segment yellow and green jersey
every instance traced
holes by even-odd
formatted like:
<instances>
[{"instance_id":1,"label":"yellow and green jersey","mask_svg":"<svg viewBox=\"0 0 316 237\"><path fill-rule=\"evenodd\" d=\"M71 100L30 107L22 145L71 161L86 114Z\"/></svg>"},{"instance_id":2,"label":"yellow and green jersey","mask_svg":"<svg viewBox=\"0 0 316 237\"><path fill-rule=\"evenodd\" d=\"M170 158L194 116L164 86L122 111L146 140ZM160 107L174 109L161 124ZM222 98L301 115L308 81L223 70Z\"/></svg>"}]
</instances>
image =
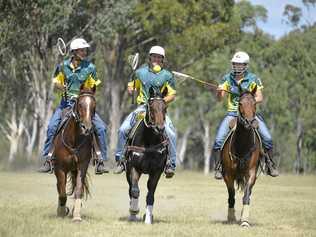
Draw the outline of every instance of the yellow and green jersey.
<instances>
[{"instance_id":1,"label":"yellow and green jersey","mask_svg":"<svg viewBox=\"0 0 316 237\"><path fill-rule=\"evenodd\" d=\"M261 80L254 74L250 72L246 71L243 78L238 81L236 80L234 75L232 72L225 75L222 79L219 85L219 88L224 90L227 91L231 91L232 86L233 87L240 87L241 91L238 92L240 93L235 93L235 90L233 94L228 93L228 95L227 108L228 112L237 112L238 110L238 105L240 94L245 91L247 91L252 92L256 86L258 90L264 89Z\"/></svg>"},{"instance_id":2,"label":"yellow and green jersey","mask_svg":"<svg viewBox=\"0 0 316 237\"><path fill-rule=\"evenodd\" d=\"M133 80L128 83L128 88L133 88L135 82L135 87L139 93L137 97L137 104L141 104L146 103L149 98L149 91L150 87L152 87L157 91L163 92L165 88L166 90L167 88L167 96L176 94L175 83L175 81L172 73L165 69L163 69L159 72L157 73L153 72L149 66L147 65L146 65L136 70Z\"/></svg>"},{"instance_id":3,"label":"yellow and green jersey","mask_svg":"<svg viewBox=\"0 0 316 237\"><path fill-rule=\"evenodd\" d=\"M77 97L79 94L81 85L83 85L83 88L92 88L99 85L102 82L96 78L96 69L94 64L86 60L82 60L76 69L71 62L71 59L67 59L60 65L56 69L54 77L54 82L64 86L66 79L67 85L67 92L70 97Z\"/></svg>"}]
</instances>

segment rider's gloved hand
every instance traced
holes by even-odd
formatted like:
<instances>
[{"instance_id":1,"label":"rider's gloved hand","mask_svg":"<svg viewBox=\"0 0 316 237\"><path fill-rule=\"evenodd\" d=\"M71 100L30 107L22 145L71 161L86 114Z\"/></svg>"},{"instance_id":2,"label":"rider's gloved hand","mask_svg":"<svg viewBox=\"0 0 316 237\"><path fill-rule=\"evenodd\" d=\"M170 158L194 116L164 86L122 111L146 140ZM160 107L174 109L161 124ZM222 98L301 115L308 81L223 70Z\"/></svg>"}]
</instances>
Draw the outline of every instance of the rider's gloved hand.
<instances>
[{"instance_id":1,"label":"rider's gloved hand","mask_svg":"<svg viewBox=\"0 0 316 237\"><path fill-rule=\"evenodd\" d=\"M230 92L233 94L239 95L240 93L240 91L238 87L236 86L231 86L230 88Z\"/></svg>"}]
</instances>

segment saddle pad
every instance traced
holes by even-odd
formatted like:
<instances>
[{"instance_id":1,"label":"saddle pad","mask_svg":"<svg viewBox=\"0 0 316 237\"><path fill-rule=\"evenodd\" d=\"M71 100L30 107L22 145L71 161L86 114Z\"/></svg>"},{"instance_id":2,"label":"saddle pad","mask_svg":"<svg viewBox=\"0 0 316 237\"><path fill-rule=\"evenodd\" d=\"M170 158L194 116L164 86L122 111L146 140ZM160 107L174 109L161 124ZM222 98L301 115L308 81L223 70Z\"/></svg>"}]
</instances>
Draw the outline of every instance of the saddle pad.
<instances>
[{"instance_id":1,"label":"saddle pad","mask_svg":"<svg viewBox=\"0 0 316 237\"><path fill-rule=\"evenodd\" d=\"M222 146L220 150L222 151L223 148L227 141L230 137L235 132L236 128L237 123L236 125L235 123L235 126L231 129L226 137ZM258 129L254 129L257 137L259 141L260 147L261 154L262 153L264 153L263 144L262 145L262 140L259 134Z\"/></svg>"}]
</instances>

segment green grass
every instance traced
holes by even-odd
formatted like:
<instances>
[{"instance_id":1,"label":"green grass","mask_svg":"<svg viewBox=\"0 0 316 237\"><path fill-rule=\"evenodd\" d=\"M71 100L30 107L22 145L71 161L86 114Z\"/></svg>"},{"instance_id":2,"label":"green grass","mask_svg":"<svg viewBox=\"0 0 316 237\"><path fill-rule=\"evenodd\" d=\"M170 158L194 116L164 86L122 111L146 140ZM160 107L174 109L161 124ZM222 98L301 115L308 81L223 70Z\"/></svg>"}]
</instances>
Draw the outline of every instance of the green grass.
<instances>
[{"instance_id":1,"label":"green grass","mask_svg":"<svg viewBox=\"0 0 316 237\"><path fill-rule=\"evenodd\" d=\"M316 236L316 176L301 176L283 175L278 178L260 176L254 188L251 201L250 220L252 227L248 229L241 228L236 224L229 224L225 223L227 212L227 197L226 188L223 181L217 181L212 178L198 173L186 172L178 172L174 179L168 180L162 177L156 192L156 201L154 207L154 225L148 226L142 223L127 223L128 207L127 183L124 175L117 175L109 174L101 176L90 175L92 196L85 202L82 209L83 223L72 223L70 218L56 218L57 195L55 176L35 173L18 173L0 172L0 236L94 236L225 236ZM141 180L141 216L145 211L146 182L147 176L143 176ZM237 193L236 206L237 219L240 218L242 193ZM69 197L68 204L72 205L72 199Z\"/></svg>"}]
</instances>

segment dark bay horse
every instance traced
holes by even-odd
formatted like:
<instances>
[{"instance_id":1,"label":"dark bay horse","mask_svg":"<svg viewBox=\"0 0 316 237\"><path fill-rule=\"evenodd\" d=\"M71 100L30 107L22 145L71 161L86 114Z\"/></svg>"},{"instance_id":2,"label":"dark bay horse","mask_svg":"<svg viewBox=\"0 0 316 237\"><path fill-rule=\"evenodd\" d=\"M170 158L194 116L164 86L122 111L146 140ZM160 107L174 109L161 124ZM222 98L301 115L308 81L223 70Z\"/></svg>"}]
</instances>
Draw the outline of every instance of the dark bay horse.
<instances>
[{"instance_id":1,"label":"dark bay horse","mask_svg":"<svg viewBox=\"0 0 316 237\"><path fill-rule=\"evenodd\" d=\"M250 196L254 185L256 181L256 175L259 167L261 146L260 148L260 139L256 131L258 124L257 120L255 119L256 105L254 94L255 93L245 92L241 94L239 101L239 114L237 118L236 130L229 136L223 148L221 153L223 164L223 175L227 188L229 197L228 200L228 221L231 222L236 221L234 205L235 205L235 188L234 183L237 182L237 187L244 191L242 212L241 217L241 226L249 227Z\"/></svg>"},{"instance_id":2,"label":"dark bay horse","mask_svg":"<svg viewBox=\"0 0 316 237\"><path fill-rule=\"evenodd\" d=\"M64 124L54 139L54 155L56 159L54 172L57 179L57 188L59 196L58 202L57 215L63 217L67 215L69 211L68 207L66 207L67 195L71 195L74 194L74 204L72 212L73 216L73 221L81 221L80 210L83 196L89 194L89 189L86 177L87 171L92 154L92 139L93 133L92 118L95 112L96 102L94 95L95 89L89 90L81 90L79 95L72 109L70 117ZM66 194L67 174L70 173L69 181L71 182L71 190Z\"/></svg>"},{"instance_id":3,"label":"dark bay horse","mask_svg":"<svg viewBox=\"0 0 316 237\"><path fill-rule=\"evenodd\" d=\"M147 224L153 224L153 214L154 194L159 180L166 164L168 153L168 140L165 134L164 128L166 109L166 105L163 99L164 95L157 93L151 88L150 91L150 96L146 108L146 114L144 120L141 121L134 135L127 145L126 152L126 177L129 185L130 211L129 221L137 221L137 215L139 211L139 204L138 206L140 190L138 183L142 173L149 175L147 186L148 191L146 201L146 213L144 216L144 222Z\"/></svg>"}]
</instances>

